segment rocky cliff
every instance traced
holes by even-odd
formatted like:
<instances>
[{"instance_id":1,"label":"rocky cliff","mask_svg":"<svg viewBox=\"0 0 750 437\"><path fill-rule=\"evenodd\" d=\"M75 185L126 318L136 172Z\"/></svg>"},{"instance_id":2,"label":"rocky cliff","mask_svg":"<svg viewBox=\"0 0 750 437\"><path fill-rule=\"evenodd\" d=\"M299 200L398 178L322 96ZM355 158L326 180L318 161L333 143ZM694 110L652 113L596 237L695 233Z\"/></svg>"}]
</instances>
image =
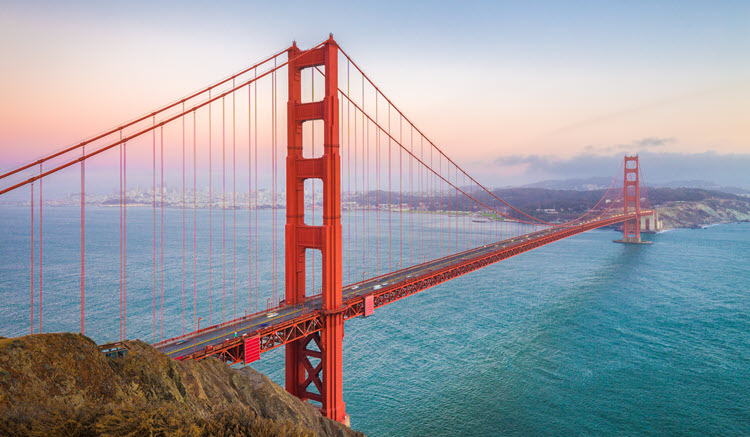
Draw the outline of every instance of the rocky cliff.
<instances>
[{"instance_id":1,"label":"rocky cliff","mask_svg":"<svg viewBox=\"0 0 750 437\"><path fill-rule=\"evenodd\" d=\"M750 200L740 199L723 199L712 198L699 201L677 201L665 202L657 207L662 224L663 229L686 227L695 227L704 224L723 223L750 220Z\"/></svg>"},{"instance_id":2,"label":"rocky cliff","mask_svg":"<svg viewBox=\"0 0 750 437\"><path fill-rule=\"evenodd\" d=\"M78 334L43 334L0 340L0 435L19 436L55 435L64 436L87 436L100 435L123 436L337 436L346 437L363 435L324 417L312 406L295 398L263 375L250 368L236 370L214 359L197 362L176 362L140 341L127 342L131 350L124 358L106 358L91 339Z\"/></svg>"}]
</instances>

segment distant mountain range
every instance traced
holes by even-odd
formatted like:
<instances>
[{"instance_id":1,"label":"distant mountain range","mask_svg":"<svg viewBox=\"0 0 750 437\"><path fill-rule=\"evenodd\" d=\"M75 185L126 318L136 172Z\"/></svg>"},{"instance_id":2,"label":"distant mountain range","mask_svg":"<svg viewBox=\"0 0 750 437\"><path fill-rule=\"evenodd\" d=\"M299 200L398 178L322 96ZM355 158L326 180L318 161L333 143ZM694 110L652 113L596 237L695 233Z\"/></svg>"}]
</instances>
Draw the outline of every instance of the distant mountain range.
<instances>
[{"instance_id":1,"label":"distant mountain range","mask_svg":"<svg viewBox=\"0 0 750 437\"><path fill-rule=\"evenodd\" d=\"M600 177L590 177L592 178L578 179L552 180L547 180L521 186L520 188L539 188L553 190L566 190L585 191L607 189L612 182L612 178Z\"/></svg>"},{"instance_id":2,"label":"distant mountain range","mask_svg":"<svg viewBox=\"0 0 750 437\"><path fill-rule=\"evenodd\" d=\"M592 178L556 180L547 180L521 186L520 188L540 188L554 190L564 190L585 191L607 189L613 181L609 178L603 177L590 177ZM737 187L721 186L712 182L703 180L684 180L661 183L648 183L649 187L670 188L694 188L717 191L743 196L750 196L750 190L742 187Z\"/></svg>"}]
</instances>

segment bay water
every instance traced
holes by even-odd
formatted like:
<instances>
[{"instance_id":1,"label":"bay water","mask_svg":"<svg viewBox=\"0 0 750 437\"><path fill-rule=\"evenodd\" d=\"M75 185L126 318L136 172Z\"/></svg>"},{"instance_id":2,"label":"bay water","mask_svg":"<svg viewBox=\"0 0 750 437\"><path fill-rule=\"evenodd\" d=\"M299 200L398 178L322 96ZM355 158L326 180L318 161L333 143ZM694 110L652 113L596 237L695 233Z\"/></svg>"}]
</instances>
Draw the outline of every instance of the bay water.
<instances>
[{"instance_id":1,"label":"bay water","mask_svg":"<svg viewBox=\"0 0 750 437\"><path fill-rule=\"evenodd\" d=\"M591 231L512 258L381 308L373 316L348 321L344 341L344 398L352 427L370 436L633 435L750 435L750 223L720 225L698 230L673 230L648 237L652 245L626 245L611 243L619 235L611 230ZM78 212L75 208L45 208L43 330L77 332L80 285ZM118 338L119 246L116 209L91 207L87 213L87 334L100 343ZM0 218L0 337L29 333L30 274L29 217L27 208L1 207ZM161 317L154 323L152 210L128 209L128 338L140 338L150 342L161 337ZM247 281L256 286L247 260L236 262L228 284L221 239L214 241L212 323L255 310L247 293ZM179 210L166 213L164 337L182 333L182 248ZM257 287L262 310L273 286L271 246L260 247ZM265 354L252 366L283 385L283 347ZM188 240L185 272L187 293L185 330L192 329L192 240ZM259 212L260 233L271 233L271 211ZM209 286L204 270L195 273L196 288ZM205 298L198 299L199 316L207 318ZM207 245L206 234L196 234L198 247ZM248 213L237 212L238 221L247 227ZM157 305L160 313L161 275L159 271ZM363 273L345 270L345 277ZM233 305L225 296L236 293Z\"/></svg>"}]
</instances>

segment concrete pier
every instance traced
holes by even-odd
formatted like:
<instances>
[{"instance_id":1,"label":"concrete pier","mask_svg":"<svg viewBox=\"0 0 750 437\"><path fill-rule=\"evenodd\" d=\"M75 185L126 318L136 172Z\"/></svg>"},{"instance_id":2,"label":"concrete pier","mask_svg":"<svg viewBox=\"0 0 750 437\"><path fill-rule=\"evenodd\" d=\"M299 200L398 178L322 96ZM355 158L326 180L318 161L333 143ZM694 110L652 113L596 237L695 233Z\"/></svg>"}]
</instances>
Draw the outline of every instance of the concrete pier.
<instances>
[{"instance_id":1,"label":"concrete pier","mask_svg":"<svg viewBox=\"0 0 750 437\"><path fill-rule=\"evenodd\" d=\"M629 239L614 240L612 241L616 243L631 244L652 244L652 242L648 241L643 241L639 238L627 238Z\"/></svg>"}]
</instances>

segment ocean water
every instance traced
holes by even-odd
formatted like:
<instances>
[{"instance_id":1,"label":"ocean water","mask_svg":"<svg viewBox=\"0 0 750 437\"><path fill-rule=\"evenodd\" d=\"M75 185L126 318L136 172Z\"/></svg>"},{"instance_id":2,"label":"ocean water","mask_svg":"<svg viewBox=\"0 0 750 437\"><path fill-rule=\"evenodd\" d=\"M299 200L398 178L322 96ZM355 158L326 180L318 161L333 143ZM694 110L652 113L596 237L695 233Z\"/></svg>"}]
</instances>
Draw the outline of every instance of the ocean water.
<instances>
[{"instance_id":1,"label":"ocean water","mask_svg":"<svg viewBox=\"0 0 750 437\"><path fill-rule=\"evenodd\" d=\"M592 231L529 252L384 307L368 318L347 321L344 343L344 399L353 427L371 436L620 435L750 435L750 224L729 224L701 230L675 230L651 236L652 245L634 246L611 243L618 234L609 230ZM44 331L78 330L79 276L77 209L45 208L44 270ZM87 333L100 342L116 339L118 330L119 262L116 209L90 208L87 214ZM3 206L0 217L0 336L22 335L29 332L29 210ZM161 320L153 321L152 211L128 209L128 337L150 341L161 336ZM182 256L180 211L165 210L165 336L180 334L182 327ZM247 273L227 276L218 225L222 212L213 212L213 323L248 309ZM273 283L270 244L259 248L260 309ZM252 366L283 384L283 348L276 348ZM186 330L192 328L192 241L187 246L187 289ZM260 233L270 234L270 210L260 213ZM198 256L205 256L206 233L198 232ZM205 269L196 271L198 288L208 287ZM247 213L237 212L239 236L247 225ZM198 299L199 316L208 319L205 297ZM238 259L236 272L247 272L247 260ZM238 292L233 305L228 298L235 282ZM198 217L203 224L207 213Z\"/></svg>"},{"instance_id":2,"label":"ocean water","mask_svg":"<svg viewBox=\"0 0 750 437\"><path fill-rule=\"evenodd\" d=\"M344 397L353 427L371 436L491 436L648 435L735 436L750 435L750 223L715 226L702 230L676 230L652 236L653 245L633 246L612 243L614 231L593 231L537 249L473 273L378 310L371 318L348 321L344 342ZM283 383L283 352L271 352L255 367Z\"/></svg>"}]
</instances>

